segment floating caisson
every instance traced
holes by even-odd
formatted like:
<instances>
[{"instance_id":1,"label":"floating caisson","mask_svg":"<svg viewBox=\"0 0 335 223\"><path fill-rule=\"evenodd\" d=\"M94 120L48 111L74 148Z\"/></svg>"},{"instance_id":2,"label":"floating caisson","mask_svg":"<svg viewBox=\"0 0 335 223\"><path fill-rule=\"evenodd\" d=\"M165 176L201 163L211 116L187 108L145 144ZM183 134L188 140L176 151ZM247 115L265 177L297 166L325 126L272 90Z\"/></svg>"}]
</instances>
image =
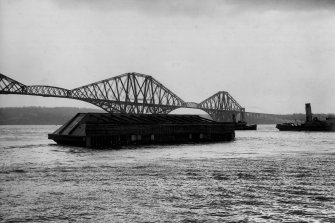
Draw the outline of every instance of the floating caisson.
<instances>
[{"instance_id":1,"label":"floating caisson","mask_svg":"<svg viewBox=\"0 0 335 223\"><path fill-rule=\"evenodd\" d=\"M176 115L130 114L96 113L78 113L69 121L58 129L53 133L48 135L48 138L53 140L59 144L74 145L97 148L115 148L126 145L155 144L169 144L188 143L207 142L230 141L235 139L234 122L218 122L195 115Z\"/></svg>"}]
</instances>

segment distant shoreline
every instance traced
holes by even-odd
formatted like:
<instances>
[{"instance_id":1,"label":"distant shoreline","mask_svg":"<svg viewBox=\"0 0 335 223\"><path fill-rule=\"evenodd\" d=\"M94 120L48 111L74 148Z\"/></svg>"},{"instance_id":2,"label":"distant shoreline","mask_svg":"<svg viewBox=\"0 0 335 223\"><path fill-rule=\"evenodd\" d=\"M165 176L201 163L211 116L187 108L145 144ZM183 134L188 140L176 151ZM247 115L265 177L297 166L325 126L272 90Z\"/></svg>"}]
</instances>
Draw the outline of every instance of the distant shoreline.
<instances>
[{"instance_id":1,"label":"distant shoreline","mask_svg":"<svg viewBox=\"0 0 335 223\"><path fill-rule=\"evenodd\" d=\"M76 114L82 112L82 113L89 112L106 112L100 109L83 108L73 107L41 107L33 106L31 107L8 107L0 108L0 125L62 125L66 122ZM291 120L304 121L305 119L305 114L288 114L282 116L291 119ZM276 120L264 120L264 121L256 124L276 124ZM314 114L322 120L330 114Z\"/></svg>"},{"instance_id":2,"label":"distant shoreline","mask_svg":"<svg viewBox=\"0 0 335 223\"><path fill-rule=\"evenodd\" d=\"M63 124L76 114L82 112L104 112L103 110L99 109L82 108L72 107L38 107L32 106L34 107L14 107L0 108L0 125L61 125Z\"/></svg>"}]
</instances>

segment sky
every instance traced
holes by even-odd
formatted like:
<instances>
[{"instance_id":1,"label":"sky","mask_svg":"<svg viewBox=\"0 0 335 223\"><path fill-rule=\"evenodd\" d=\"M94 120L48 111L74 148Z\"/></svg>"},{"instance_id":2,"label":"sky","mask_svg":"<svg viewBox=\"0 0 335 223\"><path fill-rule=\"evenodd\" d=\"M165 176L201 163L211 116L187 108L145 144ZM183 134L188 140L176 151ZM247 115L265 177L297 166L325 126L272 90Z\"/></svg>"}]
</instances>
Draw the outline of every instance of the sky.
<instances>
[{"instance_id":1,"label":"sky","mask_svg":"<svg viewBox=\"0 0 335 223\"><path fill-rule=\"evenodd\" d=\"M310 102L314 113L335 113L335 1L327 0L155 0L0 0L0 73L27 85L47 85L71 89L128 72L137 72L152 76L185 101L200 102L219 91L228 91L240 105L250 112L279 114L304 113L304 104ZM95 108L93 105L75 100L32 96L0 95L0 107L43 106L51 107L68 106Z\"/></svg>"}]
</instances>

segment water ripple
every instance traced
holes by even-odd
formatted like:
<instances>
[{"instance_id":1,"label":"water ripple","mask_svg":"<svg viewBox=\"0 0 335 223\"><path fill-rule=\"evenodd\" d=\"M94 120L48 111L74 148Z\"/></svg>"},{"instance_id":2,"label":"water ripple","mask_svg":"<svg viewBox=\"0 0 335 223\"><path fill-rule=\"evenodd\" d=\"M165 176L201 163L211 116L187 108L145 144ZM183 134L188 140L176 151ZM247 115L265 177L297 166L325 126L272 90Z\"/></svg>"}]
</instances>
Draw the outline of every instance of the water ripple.
<instances>
[{"instance_id":1,"label":"water ripple","mask_svg":"<svg viewBox=\"0 0 335 223\"><path fill-rule=\"evenodd\" d=\"M48 221L59 222L335 222L335 165L334 134L320 134L316 137L310 134L292 133L282 133L267 127L261 131L237 132L237 140L232 143L223 143L196 145L166 146L153 146L110 151L106 150L97 151L83 148L51 145L43 141L45 136L40 130L30 128L25 130L19 131L24 140L17 140L14 145L10 135L2 137L10 139L0 150L0 189L1 209L0 220L4 222L44 222ZM26 142L32 136L31 143Z\"/></svg>"}]
</instances>

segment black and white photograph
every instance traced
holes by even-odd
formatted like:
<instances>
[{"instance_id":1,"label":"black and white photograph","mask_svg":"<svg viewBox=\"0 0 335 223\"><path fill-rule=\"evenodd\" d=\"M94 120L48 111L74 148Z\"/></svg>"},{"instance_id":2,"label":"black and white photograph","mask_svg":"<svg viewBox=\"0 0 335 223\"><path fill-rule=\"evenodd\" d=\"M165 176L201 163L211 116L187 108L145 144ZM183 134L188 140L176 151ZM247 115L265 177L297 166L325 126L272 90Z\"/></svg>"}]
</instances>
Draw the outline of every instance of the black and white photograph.
<instances>
[{"instance_id":1,"label":"black and white photograph","mask_svg":"<svg viewBox=\"0 0 335 223\"><path fill-rule=\"evenodd\" d=\"M0 222L144 222L202 222L244 223L251 222L321 223L335 222L335 0L0 0Z\"/></svg>"}]
</instances>

